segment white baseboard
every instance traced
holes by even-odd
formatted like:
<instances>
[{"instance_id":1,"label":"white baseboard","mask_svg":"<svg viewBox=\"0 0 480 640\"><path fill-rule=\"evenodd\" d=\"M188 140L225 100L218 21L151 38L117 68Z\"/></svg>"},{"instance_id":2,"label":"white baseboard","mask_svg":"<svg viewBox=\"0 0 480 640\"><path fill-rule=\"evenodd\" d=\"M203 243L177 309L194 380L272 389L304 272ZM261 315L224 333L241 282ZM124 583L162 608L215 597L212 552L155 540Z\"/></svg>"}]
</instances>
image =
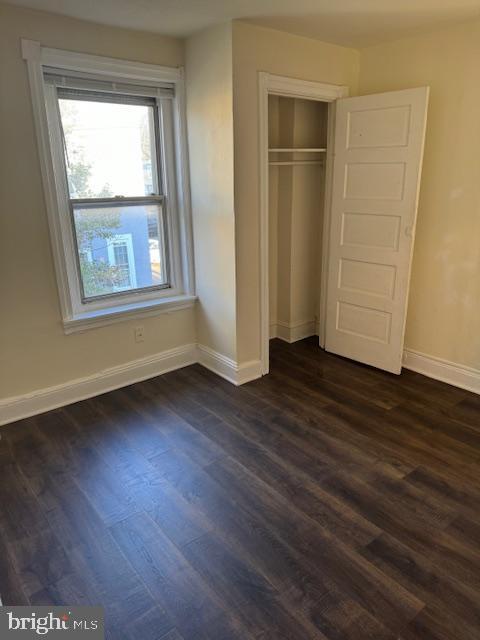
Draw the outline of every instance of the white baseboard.
<instances>
[{"instance_id":1,"label":"white baseboard","mask_svg":"<svg viewBox=\"0 0 480 640\"><path fill-rule=\"evenodd\" d=\"M86 377L73 380L66 383L41 389L37 391L23 395L0 400L0 425L12 422L56 408L63 406L156 376L197 362L197 349L195 344L188 344L104 370Z\"/></svg>"},{"instance_id":2,"label":"white baseboard","mask_svg":"<svg viewBox=\"0 0 480 640\"><path fill-rule=\"evenodd\" d=\"M407 369L420 373L426 376L475 393L480 394L480 370L415 351L406 349L403 358L403 366ZM270 338L278 338L291 343L309 336L319 334L319 324L311 322L290 324L277 321L270 325Z\"/></svg>"},{"instance_id":3,"label":"white baseboard","mask_svg":"<svg viewBox=\"0 0 480 640\"><path fill-rule=\"evenodd\" d=\"M407 349L404 351L403 366L406 368L432 378L475 393L480 394L480 370L455 363L436 357L428 355L412 350Z\"/></svg>"},{"instance_id":4,"label":"white baseboard","mask_svg":"<svg viewBox=\"0 0 480 640\"><path fill-rule=\"evenodd\" d=\"M239 364L227 357L203 345L188 344L142 358L58 385L45 388L26 394L0 400L0 426L63 406L105 393L109 391L160 375L198 362L237 386L262 376L261 361L253 361Z\"/></svg>"},{"instance_id":5,"label":"white baseboard","mask_svg":"<svg viewBox=\"0 0 480 640\"><path fill-rule=\"evenodd\" d=\"M245 362L239 365L236 361L223 355L204 345L198 344L198 362L203 366L237 386L258 378L262 376L261 360Z\"/></svg>"},{"instance_id":6,"label":"white baseboard","mask_svg":"<svg viewBox=\"0 0 480 640\"><path fill-rule=\"evenodd\" d=\"M278 338L289 343L292 343L314 335L318 335L318 328L316 320L308 321L303 321L292 323L288 323L278 320L270 325L270 338Z\"/></svg>"},{"instance_id":7,"label":"white baseboard","mask_svg":"<svg viewBox=\"0 0 480 640\"><path fill-rule=\"evenodd\" d=\"M262 373L261 360L255 360L239 364L235 361L203 345L188 344L110 368L86 377L73 380L63 384L49 387L30 393L0 400L0 426L15 421L88 398L196 363L199 363L237 386L261 377ZM416 372L475 393L480 394L480 370L407 349L404 353L403 366ZM315 323L299 323L291 328L278 324L274 326L289 329L287 341L292 342L315 333ZM313 325L314 330L304 335Z\"/></svg>"}]
</instances>

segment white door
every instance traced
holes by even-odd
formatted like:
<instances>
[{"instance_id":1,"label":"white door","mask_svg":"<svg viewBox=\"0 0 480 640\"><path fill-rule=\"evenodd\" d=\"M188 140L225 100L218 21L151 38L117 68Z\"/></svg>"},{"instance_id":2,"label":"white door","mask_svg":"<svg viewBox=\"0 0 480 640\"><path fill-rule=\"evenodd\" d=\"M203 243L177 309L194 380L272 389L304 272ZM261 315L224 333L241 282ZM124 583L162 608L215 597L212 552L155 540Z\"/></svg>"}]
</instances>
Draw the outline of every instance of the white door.
<instances>
[{"instance_id":1,"label":"white door","mask_svg":"<svg viewBox=\"0 0 480 640\"><path fill-rule=\"evenodd\" d=\"M332 192L325 348L329 351L395 373L400 373L401 367L410 273L424 142L429 88L425 87L381 94L341 99L337 100Z\"/></svg>"}]
</instances>

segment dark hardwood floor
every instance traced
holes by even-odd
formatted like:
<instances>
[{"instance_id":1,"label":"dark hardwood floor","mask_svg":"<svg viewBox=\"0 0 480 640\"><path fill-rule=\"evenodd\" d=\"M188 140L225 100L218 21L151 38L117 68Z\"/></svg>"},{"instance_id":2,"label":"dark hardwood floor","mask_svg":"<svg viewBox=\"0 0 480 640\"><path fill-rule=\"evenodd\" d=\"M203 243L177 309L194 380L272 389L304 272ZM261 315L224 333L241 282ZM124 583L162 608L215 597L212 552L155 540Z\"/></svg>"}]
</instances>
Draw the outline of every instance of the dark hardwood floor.
<instances>
[{"instance_id":1,"label":"dark hardwood floor","mask_svg":"<svg viewBox=\"0 0 480 640\"><path fill-rule=\"evenodd\" d=\"M293 345L272 341L270 375L238 389L197 365L1 428L0 449L0 592L5 604L102 604L106 609L107 637L116 640L307 640L478 640L480 636L480 397L408 371L397 377L322 352L311 338Z\"/></svg>"}]
</instances>

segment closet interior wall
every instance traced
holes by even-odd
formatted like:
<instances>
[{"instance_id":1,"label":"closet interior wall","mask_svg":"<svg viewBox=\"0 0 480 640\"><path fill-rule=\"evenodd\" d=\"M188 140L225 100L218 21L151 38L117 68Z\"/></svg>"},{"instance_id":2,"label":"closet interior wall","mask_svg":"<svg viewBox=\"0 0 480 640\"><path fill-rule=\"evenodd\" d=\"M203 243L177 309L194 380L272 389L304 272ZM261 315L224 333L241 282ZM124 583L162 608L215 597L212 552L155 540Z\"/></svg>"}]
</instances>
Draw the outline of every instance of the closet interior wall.
<instances>
[{"instance_id":1,"label":"closet interior wall","mask_svg":"<svg viewBox=\"0 0 480 640\"><path fill-rule=\"evenodd\" d=\"M278 337L291 342L318 333L318 320L321 276L321 255L323 220L326 152L277 152L269 151L269 278L270 338ZM325 149L327 138L327 119L328 107L327 103L270 95L269 100L269 149Z\"/></svg>"}]
</instances>

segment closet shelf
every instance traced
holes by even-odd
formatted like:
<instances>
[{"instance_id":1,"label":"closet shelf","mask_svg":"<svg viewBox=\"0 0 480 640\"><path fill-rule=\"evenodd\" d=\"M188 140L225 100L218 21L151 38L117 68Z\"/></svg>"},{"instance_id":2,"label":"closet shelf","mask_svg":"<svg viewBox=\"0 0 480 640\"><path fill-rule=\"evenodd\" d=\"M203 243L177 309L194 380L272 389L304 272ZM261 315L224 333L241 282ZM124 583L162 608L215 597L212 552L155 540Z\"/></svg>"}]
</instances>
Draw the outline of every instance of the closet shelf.
<instances>
[{"instance_id":1,"label":"closet shelf","mask_svg":"<svg viewBox=\"0 0 480 640\"><path fill-rule=\"evenodd\" d=\"M324 164L322 160L293 160L289 161L269 161L269 165L277 166L282 165L280 166L305 165L322 165Z\"/></svg>"},{"instance_id":2,"label":"closet shelf","mask_svg":"<svg viewBox=\"0 0 480 640\"><path fill-rule=\"evenodd\" d=\"M268 152L281 153L299 153L297 152L304 153L324 153L328 150L325 148L270 148Z\"/></svg>"}]
</instances>

